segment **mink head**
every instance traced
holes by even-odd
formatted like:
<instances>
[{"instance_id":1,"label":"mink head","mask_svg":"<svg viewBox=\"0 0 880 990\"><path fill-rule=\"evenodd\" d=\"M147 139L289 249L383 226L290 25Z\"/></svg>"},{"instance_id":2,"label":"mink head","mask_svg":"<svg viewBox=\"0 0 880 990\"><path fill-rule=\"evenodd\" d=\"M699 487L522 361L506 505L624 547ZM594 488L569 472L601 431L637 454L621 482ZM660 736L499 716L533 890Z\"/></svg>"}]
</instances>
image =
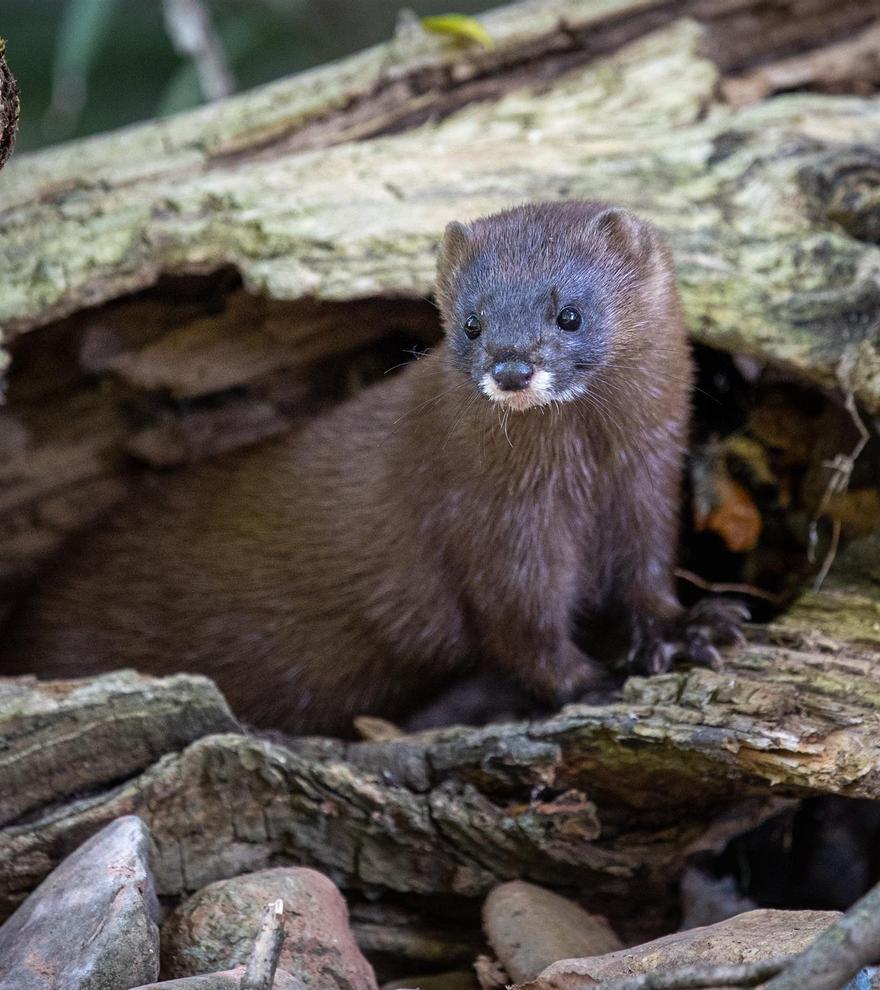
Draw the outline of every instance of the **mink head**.
<instances>
[{"instance_id":1,"label":"mink head","mask_svg":"<svg viewBox=\"0 0 880 990\"><path fill-rule=\"evenodd\" d=\"M584 201L525 205L467 224L448 224L439 254L437 293L452 363L487 399L517 411L574 399L589 392L591 380L616 364L622 368L644 360L662 338L670 309L677 306L671 265L667 251L651 226L624 210Z\"/></svg>"}]
</instances>

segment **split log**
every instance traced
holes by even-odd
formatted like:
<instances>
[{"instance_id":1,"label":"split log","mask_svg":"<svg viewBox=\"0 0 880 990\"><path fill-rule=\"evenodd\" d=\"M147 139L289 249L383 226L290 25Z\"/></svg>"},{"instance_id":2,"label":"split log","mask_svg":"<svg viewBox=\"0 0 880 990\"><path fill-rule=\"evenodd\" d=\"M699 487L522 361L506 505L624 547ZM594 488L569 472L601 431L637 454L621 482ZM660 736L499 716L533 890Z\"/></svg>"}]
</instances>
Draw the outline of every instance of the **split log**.
<instances>
[{"instance_id":1,"label":"split log","mask_svg":"<svg viewBox=\"0 0 880 990\"><path fill-rule=\"evenodd\" d=\"M819 386L850 390L871 413L880 410L880 255L876 222L880 99L874 94L880 75L863 58L848 90L837 49L877 30L880 0L844 0L834 5L795 0L783 9L756 0L558 0L494 10L483 18L496 46L491 52L451 48L437 37L404 35L357 56L179 116L11 161L0 184L0 325L14 362L0 424L0 601L21 586L66 537L127 494L136 461L166 468L276 434L345 385L351 364L322 377L325 362L397 334L392 365L404 359L403 349L436 341L440 326L429 303L437 238L450 217L471 217L527 198L600 197L629 204L660 225L676 252L688 322L696 339L793 370ZM803 92L767 99L785 83L784 60L797 60L796 86L864 96Z\"/></svg>"}]
</instances>

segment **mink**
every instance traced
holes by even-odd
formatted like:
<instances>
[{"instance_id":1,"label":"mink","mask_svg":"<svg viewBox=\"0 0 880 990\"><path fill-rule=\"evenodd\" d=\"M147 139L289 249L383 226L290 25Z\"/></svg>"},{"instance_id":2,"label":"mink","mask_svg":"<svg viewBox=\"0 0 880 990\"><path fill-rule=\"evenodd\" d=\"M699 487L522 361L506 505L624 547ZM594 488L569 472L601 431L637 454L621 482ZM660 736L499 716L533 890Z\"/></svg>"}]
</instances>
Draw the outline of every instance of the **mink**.
<instances>
[{"instance_id":1,"label":"mink","mask_svg":"<svg viewBox=\"0 0 880 990\"><path fill-rule=\"evenodd\" d=\"M477 668L507 673L545 703L574 699L607 677L607 667L576 634L580 616L626 616L630 670L666 671L677 658L716 664L719 647L737 637L736 609L684 613L674 588L682 465L688 427L692 365L670 252L655 228L626 210L596 202L573 201L524 205L467 224L450 222L440 245L436 294L445 336L432 352L293 433L228 457L193 467L130 502L59 561L8 629L0 653L0 671L69 678L127 666L152 674L193 671L213 677L241 719L291 733L347 733L359 713L398 717L462 669Z\"/></svg>"}]
</instances>

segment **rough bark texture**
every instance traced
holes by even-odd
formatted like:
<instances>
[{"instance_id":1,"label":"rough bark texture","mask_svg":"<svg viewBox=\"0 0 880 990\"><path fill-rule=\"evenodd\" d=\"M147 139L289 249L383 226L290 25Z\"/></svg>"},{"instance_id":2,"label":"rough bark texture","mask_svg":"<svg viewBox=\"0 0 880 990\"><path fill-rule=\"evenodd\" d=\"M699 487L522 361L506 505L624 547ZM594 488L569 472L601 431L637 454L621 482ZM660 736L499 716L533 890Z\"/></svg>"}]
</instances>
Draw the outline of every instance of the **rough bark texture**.
<instances>
[{"instance_id":1,"label":"rough bark texture","mask_svg":"<svg viewBox=\"0 0 880 990\"><path fill-rule=\"evenodd\" d=\"M731 658L725 671L694 670L627 682L622 702L598 707L572 706L547 721L444 730L382 742L349 744L331 740L295 740L283 746L241 734L209 735L179 752L169 752L138 777L110 785L101 771L90 794L32 811L26 824L12 823L0 830L0 887L3 912L9 911L65 853L106 822L125 814L138 814L151 828L157 889L162 896L189 893L216 879L287 862L315 866L349 889L480 896L499 880L521 878L577 891L605 912L623 910L637 897L641 912L664 897L689 851L717 846L750 815L758 822L786 797L831 793L880 799L880 746L875 728L880 715L880 629L873 599L873 625L842 631L835 623L839 604L867 600L867 589L838 586L809 598L783 625L769 627ZM736 824L724 820L736 810Z\"/></svg>"},{"instance_id":2,"label":"rough bark texture","mask_svg":"<svg viewBox=\"0 0 880 990\"><path fill-rule=\"evenodd\" d=\"M176 751L208 733L235 731L237 724L216 687L205 678L183 675L156 681L125 670L93 681L40 683L31 678L0 680L0 823L5 827L78 795L132 777L166 753Z\"/></svg>"}]
</instances>

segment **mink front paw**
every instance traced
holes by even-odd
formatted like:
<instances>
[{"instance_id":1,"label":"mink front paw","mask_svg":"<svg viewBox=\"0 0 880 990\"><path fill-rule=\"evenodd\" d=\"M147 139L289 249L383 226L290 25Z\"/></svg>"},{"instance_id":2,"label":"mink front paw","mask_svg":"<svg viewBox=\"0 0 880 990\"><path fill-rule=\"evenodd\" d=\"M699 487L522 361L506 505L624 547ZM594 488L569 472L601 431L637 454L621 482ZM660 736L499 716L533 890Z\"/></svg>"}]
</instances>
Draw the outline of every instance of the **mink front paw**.
<instances>
[{"instance_id":1,"label":"mink front paw","mask_svg":"<svg viewBox=\"0 0 880 990\"><path fill-rule=\"evenodd\" d=\"M651 675L666 672L679 663L719 668L722 662L720 648L745 642L740 625L749 619L749 611L743 603L728 598L702 599L675 619L668 620L646 617L636 624L627 664L632 672Z\"/></svg>"}]
</instances>

